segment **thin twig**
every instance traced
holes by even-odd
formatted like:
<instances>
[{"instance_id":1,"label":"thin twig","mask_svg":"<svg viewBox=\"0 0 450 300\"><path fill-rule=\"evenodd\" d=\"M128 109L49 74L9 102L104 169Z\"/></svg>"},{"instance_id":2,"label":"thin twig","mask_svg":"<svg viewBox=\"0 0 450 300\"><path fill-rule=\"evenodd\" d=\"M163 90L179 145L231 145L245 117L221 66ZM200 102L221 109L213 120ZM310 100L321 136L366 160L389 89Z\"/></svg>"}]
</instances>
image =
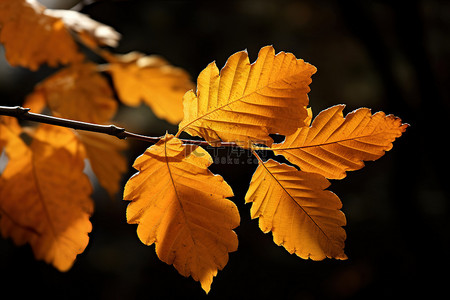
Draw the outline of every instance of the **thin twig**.
<instances>
[{"instance_id":1,"label":"thin twig","mask_svg":"<svg viewBox=\"0 0 450 300\"><path fill-rule=\"evenodd\" d=\"M163 137L154 137L142 135L126 131L125 129L114 125L102 125L91 123L78 121L35 113L30 112L30 108L25 108L18 106L12 107L4 106L0 106L0 115L14 117L18 119L65 127L80 130L94 132L111 135L121 139L134 139L152 143L158 142ZM209 146L208 142L200 140L196 140L180 139L184 144L188 144L204 146ZM220 146L232 147L237 145L235 142L222 142Z\"/></svg>"}]
</instances>

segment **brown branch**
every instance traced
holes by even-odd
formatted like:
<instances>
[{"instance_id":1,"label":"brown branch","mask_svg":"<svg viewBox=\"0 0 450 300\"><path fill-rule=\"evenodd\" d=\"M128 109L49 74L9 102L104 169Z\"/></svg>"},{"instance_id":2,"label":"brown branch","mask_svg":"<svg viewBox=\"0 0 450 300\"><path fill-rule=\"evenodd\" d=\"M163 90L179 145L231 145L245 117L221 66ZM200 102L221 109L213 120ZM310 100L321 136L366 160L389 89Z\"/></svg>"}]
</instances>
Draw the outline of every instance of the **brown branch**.
<instances>
[{"instance_id":1,"label":"brown branch","mask_svg":"<svg viewBox=\"0 0 450 300\"><path fill-rule=\"evenodd\" d=\"M111 135L121 139L135 139L147 142L154 143L158 142L162 137L152 137L138 134L126 131L125 129L114 125L102 125L91 123L78 121L35 113L30 112L30 108L25 108L18 106L12 107L4 106L0 106L0 115L14 117L18 119L65 127L80 130L94 132ZM195 140L179 139L185 144L205 146L209 145L208 142L200 140ZM220 146L226 146L228 147L237 146L237 144L233 142L222 142Z\"/></svg>"}]
</instances>

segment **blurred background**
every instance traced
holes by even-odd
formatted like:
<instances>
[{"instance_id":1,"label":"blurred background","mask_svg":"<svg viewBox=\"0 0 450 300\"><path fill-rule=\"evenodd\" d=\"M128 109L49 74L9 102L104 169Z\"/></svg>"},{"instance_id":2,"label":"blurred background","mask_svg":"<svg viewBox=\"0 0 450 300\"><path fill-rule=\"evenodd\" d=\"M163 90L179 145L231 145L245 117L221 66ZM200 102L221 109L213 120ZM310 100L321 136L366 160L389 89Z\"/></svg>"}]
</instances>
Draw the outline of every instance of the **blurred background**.
<instances>
[{"instance_id":1,"label":"blurred background","mask_svg":"<svg viewBox=\"0 0 450 300\"><path fill-rule=\"evenodd\" d=\"M347 220L346 261L327 260L316 262L302 259L273 244L271 234L264 234L258 229L258 220L249 220L250 205L244 205L244 196L256 165L214 164L211 170L222 175L236 193L233 199L241 212L241 225L236 229L239 239L239 250L230 254L229 263L213 282L211 292L206 296L199 283L179 275L173 267L159 261L153 247L144 246L136 236L136 225L127 225L125 217L126 204L119 195L111 201L103 190L97 188L94 196L96 209L92 218L93 228L89 245L68 273L60 273L46 263L35 261L29 246L15 247L10 240L0 240L0 288L19 299L26 296L68 299L271 299L366 299L396 296L440 296L447 289L450 247L449 238L450 223L448 177L447 114L449 110L450 34L450 1L381 1L244 0L236 1L81 1L40 1L50 8L75 8L97 20L113 27L123 35L120 44L113 52L124 53L135 50L149 54L158 54L189 72L194 80L202 69L214 59L221 68L231 54L246 48L252 62L256 59L259 49L266 45L273 45L276 51L290 52L319 68L311 83L310 104L315 114L332 105L343 103L347 105L345 114L363 106L397 115L412 126L394 144L394 148L376 162L367 162L364 169L352 172L342 181L333 181L329 189L340 197ZM11 67L4 60L4 51L0 46L0 105L20 105L35 84L54 71L44 66L37 72ZM121 108L116 120L130 131L156 136L176 132L176 127L156 118L146 106L138 108ZM123 183L134 173L130 164L150 145L136 141L130 141L129 161L130 169ZM241 160L247 153L233 153Z\"/></svg>"}]
</instances>

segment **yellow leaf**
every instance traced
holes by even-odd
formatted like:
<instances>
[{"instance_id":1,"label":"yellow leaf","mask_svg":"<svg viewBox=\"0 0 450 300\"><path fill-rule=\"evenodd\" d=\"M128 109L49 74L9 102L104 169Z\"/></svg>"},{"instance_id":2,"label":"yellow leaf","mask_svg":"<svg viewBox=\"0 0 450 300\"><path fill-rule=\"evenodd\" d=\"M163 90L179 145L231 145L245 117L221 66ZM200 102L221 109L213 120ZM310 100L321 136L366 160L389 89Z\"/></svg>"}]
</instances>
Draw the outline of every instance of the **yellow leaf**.
<instances>
[{"instance_id":1,"label":"yellow leaf","mask_svg":"<svg viewBox=\"0 0 450 300\"><path fill-rule=\"evenodd\" d=\"M127 161L121 153L123 151L127 148L127 144L125 140L120 140L115 137L103 134L84 131L78 131L77 135L81 142L82 142L86 152L86 156L89 160L92 168L101 186L106 189L110 196L114 195L118 192L123 174L127 171Z\"/></svg>"},{"instance_id":2,"label":"yellow leaf","mask_svg":"<svg viewBox=\"0 0 450 300\"><path fill-rule=\"evenodd\" d=\"M67 64L73 62L81 61L83 56L78 50L77 46L61 19L47 15L45 7L34 0L0 0L0 42L4 44L6 58L11 65L15 66L19 65L25 67L35 70L43 63L47 63L51 66L55 67L59 64Z\"/></svg>"},{"instance_id":3,"label":"yellow leaf","mask_svg":"<svg viewBox=\"0 0 450 300\"><path fill-rule=\"evenodd\" d=\"M207 168L212 162L210 155L200 147L183 145L180 140L175 138L171 135L167 135L154 146L147 149L143 155L137 158L133 166L139 171L125 184L124 199L131 201L127 209L127 222L133 224L138 224L137 232L140 239L144 244L149 245L155 243L157 256L163 261L174 266L182 276L191 276L195 280L200 282L203 289L208 292L214 276L225 266L228 260L228 253L237 250L238 242L237 237L232 229L238 226L240 220L237 208L234 203L225 198L233 196L233 192L221 176L214 175Z\"/></svg>"},{"instance_id":4,"label":"yellow leaf","mask_svg":"<svg viewBox=\"0 0 450 300\"><path fill-rule=\"evenodd\" d=\"M126 55L116 56L110 56L111 62L108 67L108 70L111 74L119 97L124 104L131 106L137 106L143 101L150 107L157 117L164 119L173 124L177 124L183 119L183 106L182 101L184 93L194 87L187 72L179 68L174 67L162 58L158 56L145 56L139 53L132 52Z\"/></svg>"},{"instance_id":5,"label":"yellow leaf","mask_svg":"<svg viewBox=\"0 0 450 300\"><path fill-rule=\"evenodd\" d=\"M249 189L245 197L247 203L253 203L251 209L251 218L259 218L260 229L265 233L272 231L274 240L277 245L282 245L289 253L294 253L303 258L310 258L314 260L321 260L327 257L339 259L346 259L344 252L344 243L346 236L343 227L346 223L344 214L340 211L341 203L338 197L332 192L325 190L329 185L328 180L321 175L299 171L292 167L270 159L265 163L260 162L252 178Z\"/></svg>"},{"instance_id":6,"label":"yellow leaf","mask_svg":"<svg viewBox=\"0 0 450 300\"><path fill-rule=\"evenodd\" d=\"M301 170L320 174L331 179L343 179L346 175L346 171L358 170L364 166L363 161L378 159L392 148L392 142L402 134L409 125L401 123L401 119L391 115L386 116L382 111L372 115L369 109L362 108L350 113L344 118L342 112L345 105L337 105L323 111L315 118L311 126L299 128L295 133L287 137L283 143L274 144L272 148L275 154L284 156L291 162L299 166Z\"/></svg>"},{"instance_id":7,"label":"yellow leaf","mask_svg":"<svg viewBox=\"0 0 450 300\"><path fill-rule=\"evenodd\" d=\"M113 97L112 91L106 79L98 73L95 65L90 63L83 64L76 64L66 68L47 78L37 86L29 98L33 98L37 99L42 98L46 99L47 104L55 115L65 118L87 122L96 123L108 123L117 111L117 102Z\"/></svg>"},{"instance_id":8,"label":"yellow leaf","mask_svg":"<svg viewBox=\"0 0 450 300\"><path fill-rule=\"evenodd\" d=\"M237 142L244 147L249 147L249 143L254 142L269 145L274 141L268 135L277 133L287 135L294 133L296 129L304 125L304 121L307 116L307 112L309 85L316 68L300 59L296 59L293 54L281 52L276 55L272 47L268 46L261 49L255 63L250 64L247 52L243 51L236 53L230 57L220 73L214 62L200 73L197 82L197 92L190 91L186 93L183 99L184 109L184 118L179 127L179 134L184 131L194 136L200 136L210 143L215 145L219 141Z\"/></svg>"},{"instance_id":9,"label":"yellow leaf","mask_svg":"<svg viewBox=\"0 0 450 300\"><path fill-rule=\"evenodd\" d=\"M89 196L91 192L91 186L87 177L83 172L83 158L80 154L79 144L71 130L63 128L50 126L40 126L35 133L33 141L29 147L17 136L9 141L5 149L9 160L0 180L0 229L3 237L11 237L16 244L20 245L26 243L31 245L36 259L43 260L54 265L58 270L65 271L71 267L77 255L83 252L88 243L88 235L92 227L89 218L93 210L93 203Z\"/></svg>"}]
</instances>

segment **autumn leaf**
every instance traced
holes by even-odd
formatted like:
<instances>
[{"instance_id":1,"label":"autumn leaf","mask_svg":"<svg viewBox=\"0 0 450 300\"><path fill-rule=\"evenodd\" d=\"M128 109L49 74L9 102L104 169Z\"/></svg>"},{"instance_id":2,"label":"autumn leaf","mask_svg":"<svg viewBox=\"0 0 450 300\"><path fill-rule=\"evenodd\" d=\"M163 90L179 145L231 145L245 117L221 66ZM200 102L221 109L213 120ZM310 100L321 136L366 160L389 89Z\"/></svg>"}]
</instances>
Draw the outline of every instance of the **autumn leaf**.
<instances>
[{"instance_id":1,"label":"autumn leaf","mask_svg":"<svg viewBox=\"0 0 450 300\"><path fill-rule=\"evenodd\" d=\"M22 129L15 118L0 116L0 154L2 154L5 146L9 144L10 146L17 149L22 143L19 138L19 135L23 133ZM33 228L24 224L21 224L9 215L2 207L2 202L0 198L0 220L2 217L8 219L17 227L34 234L38 234L38 232ZM4 179L1 172L0 175L0 189L4 183ZM4 165L0 167L0 168L4 168L6 166ZM0 233L1 231L1 220L0 222Z\"/></svg>"},{"instance_id":2,"label":"autumn leaf","mask_svg":"<svg viewBox=\"0 0 450 300\"><path fill-rule=\"evenodd\" d=\"M140 53L133 52L125 55L108 55L110 63L107 68L111 74L120 100L125 104L131 106L137 106L143 102L150 107L157 117L164 119L173 124L177 124L183 119L183 107L182 100L185 92L195 87L194 86L188 73L181 69L171 65L164 59L156 55L146 56Z\"/></svg>"},{"instance_id":3,"label":"autumn leaf","mask_svg":"<svg viewBox=\"0 0 450 300\"><path fill-rule=\"evenodd\" d=\"M96 21L92 19L88 16L77 11L69 10L46 9L45 14L62 20L67 28L77 34L84 44L93 48L104 46L117 47L121 35L111 27Z\"/></svg>"},{"instance_id":4,"label":"autumn leaf","mask_svg":"<svg viewBox=\"0 0 450 300\"><path fill-rule=\"evenodd\" d=\"M266 162L260 162L251 180L249 189L245 197L246 203L252 203L251 212L251 218L259 218L260 229L265 233L272 231L275 244L283 246L289 253L294 253L303 258L310 258L314 260L321 260L327 257L341 259L346 259L344 252L344 243L346 236L343 227L346 223L344 214L339 210L342 206L338 197L333 193L325 189L329 186L328 180L321 175L299 171L293 167L270 159Z\"/></svg>"},{"instance_id":5,"label":"autumn leaf","mask_svg":"<svg viewBox=\"0 0 450 300\"><path fill-rule=\"evenodd\" d=\"M26 96L24 101L23 103L23 107L31 110L32 112L37 113L42 113L47 107L47 102L46 95L42 92L44 91L39 91L35 86L35 90L31 93Z\"/></svg>"},{"instance_id":6,"label":"autumn leaf","mask_svg":"<svg viewBox=\"0 0 450 300\"><path fill-rule=\"evenodd\" d=\"M116 47L121 35L111 27L98 22L83 14L76 11L48 9L35 0L0 0L0 42L5 45L6 57L9 63L14 66L21 66L36 70L41 64L46 63L55 68L58 64L67 64L81 61L84 57L79 50L70 32L78 36L83 43L90 47L107 46Z\"/></svg>"},{"instance_id":7,"label":"autumn leaf","mask_svg":"<svg viewBox=\"0 0 450 300\"><path fill-rule=\"evenodd\" d=\"M53 67L59 64L66 64L81 61L83 57L69 32L67 30L62 20L46 14L46 8L34 0L0 0L0 43L4 43L6 60L13 66L21 66L36 70L41 64L46 63Z\"/></svg>"},{"instance_id":8,"label":"autumn leaf","mask_svg":"<svg viewBox=\"0 0 450 300\"><path fill-rule=\"evenodd\" d=\"M83 157L88 160L100 184L108 193L112 197L119 191L121 180L123 175L127 170L127 161L122 152L127 148L127 143L112 136L85 131L77 131L76 136L79 141L82 145ZM63 111L65 115L72 115L84 120L94 119L99 121L103 118L109 118L114 111L115 103L110 107L107 105L101 106L102 102L95 103L89 103L90 100L103 99L87 93L85 98L77 98L81 91L75 87L71 88L62 87L61 92L72 96L61 101L72 101L68 103L62 103L59 107L58 98L58 90L57 85L48 84L46 80L41 86L37 87L34 92L28 95L23 106L29 108L34 112L41 112L47 106L47 99L54 99L57 105L52 105L53 109ZM93 111L87 111L77 106L76 102L83 99L92 106L97 106L100 110L96 113ZM98 78L99 86L89 85L81 78L77 77L75 81L79 80L86 85L86 89L91 88L99 94L102 90L103 77ZM70 112L71 107L76 111ZM62 75L61 82L64 82L63 77ZM112 98L106 101L114 101ZM55 115L61 115L57 111Z\"/></svg>"},{"instance_id":9,"label":"autumn leaf","mask_svg":"<svg viewBox=\"0 0 450 300\"><path fill-rule=\"evenodd\" d=\"M93 210L93 203L89 196L92 190L89 180L83 172L84 165L83 158L80 154L79 144L71 130L63 128L44 125L38 128L29 147L17 136L11 136L5 148L8 158L8 162L0 178L0 229L3 237L11 237L14 242L19 245L26 243L31 245L36 259L43 260L54 265L58 270L65 271L71 267L77 255L83 252L88 242L88 234L92 228L89 218Z\"/></svg>"},{"instance_id":10,"label":"autumn leaf","mask_svg":"<svg viewBox=\"0 0 450 300\"><path fill-rule=\"evenodd\" d=\"M314 120L310 126L300 128L293 134L287 137L283 143L273 145L272 148L275 154L284 156L291 162L299 166L301 170L320 174L330 179L343 179L346 175L346 171L358 170L364 166L363 161L378 159L392 148L392 142L402 134L409 125L403 124L400 119L392 115L386 116L382 111L372 115L369 109L362 108L350 113L344 118L342 112L345 105L336 105L321 112Z\"/></svg>"},{"instance_id":11,"label":"autumn leaf","mask_svg":"<svg viewBox=\"0 0 450 300\"><path fill-rule=\"evenodd\" d=\"M113 98L113 93L106 79L98 73L96 65L91 63L85 63L81 64L75 64L61 70L55 74L47 78L37 86L33 93L27 97L33 99L26 102L34 101L33 103L39 102L39 98L44 99L51 110L55 115L65 118L87 122L96 123L106 123L115 115L117 108L117 101Z\"/></svg>"},{"instance_id":12,"label":"autumn leaf","mask_svg":"<svg viewBox=\"0 0 450 300\"><path fill-rule=\"evenodd\" d=\"M185 94L183 99L184 109L184 119L179 125L179 135L183 130L193 136L200 136L212 144L222 141L238 142L242 147L248 147L250 143L255 142L271 146L273 141L269 135L277 133L287 135L294 133L296 129L304 125L304 121L307 116L307 112L309 85L316 68L300 59L296 59L292 53L279 52L276 56L273 47L268 46L261 49L255 63L250 64L247 51L238 52L231 56L220 73L214 62L201 72L197 81L197 92L190 91Z\"/></svg>"},{"instance_id":13,"label":"autumn leaf","mask_svg":"<svg viewBox=\"0 0 450 300\"><path fill-rule=\"evenodd\" d=\"M16 118L8 117L4 116L0 116L0 154L1 154L4 148L8 143L10 140L14 140L16 138L22 133L22 129L18 122Z\"/></svg>"},{"instance_id":14,"label":"autumn leaf","mask_svg":"<svg viewBox=\"0 0 450 300\"><path fill-rule=\"evenodd\" d=\"M78 131L77 136L82 143L86 153L83 155L88 158L92 168L100 184L108 193L111 196L115 195L119 190L122 176L127 170L127 159L121 154L127 147L126 141L117 139L118 138L112 136L96 133L84 131Z\"/></svg>"},{"instance_id":15,"label":"autumn leaf","mask_svg":"<svg viewBox=\"0 0 450 300\"><path fill-rule=\"evenodd\" d=\"M228 260L228 253L237 250L238 243L236 235L232 229L238 226L240 220L237 208L234 203L225 198L233 196L233 192L221 176L213 175L207 168L212 162L210 155L200 147L183 145L181 141L171 135L166 135L163 139L146 150L144 154L137 158L133 166L139 171L126 184L124 194L124 200L132 201L127 207L127 222L133 224L138 224L137 232L140 239L146 245L155 244L158 257L163 261L174 266L182 276L191 276L195 280L200 282L203 289L208 292L214 276L225 266Z\"/></svg>"},{"instance_id":16,"label":"autumn leaf","mask_svg":"<svg viewBox=\"0 0 450 300\"><path fill-rule=\"evenodd\" d=\"M83 157L88 159L93 171L98 179L99 183L108 193L112 197L119 191L121 180L123 175L127 170L127 161L122 152L128 147L126 141L118 139L112 136L85 131L77 131L76 136L82 145L83 153ZM70 101L72 102L58 104L58 90L57 85L50 84L48 88L45 81L41 86L35 89L35 91L27 96L24 106L31 109L31 111L41 113L47 105L47 99L54 99L57 105L52 105L53 109L63 111L65 115L79 116L77 117L84 120L93 119L99 121L109 117L114 111L115 103L108 103L115 99L106 100L106 105L102 107L102 95L98 99L95 95L90 95L86 93L86 97L77 98L77 95L84 94L74 86L73 88L61 87L61 93L70 95L67 99L61 101ZM98 78L99 85L88 85L86 81L82 78L77 77L74 81L80 81L86 85L85 89L91 88L99 94L102 92L103 78ZM76 104L77 100L85 101L90 105L99 109L97 113L93 111L85 111ZM76 111L70 112L71 107ZM96 101L100 99L97 103L88 101ZM63 77L62 75L61 82L64 82ZM61 115L57 111L55 115ZM93 84L97 81L93 79Z\"/></svg>"}]
</instances>

